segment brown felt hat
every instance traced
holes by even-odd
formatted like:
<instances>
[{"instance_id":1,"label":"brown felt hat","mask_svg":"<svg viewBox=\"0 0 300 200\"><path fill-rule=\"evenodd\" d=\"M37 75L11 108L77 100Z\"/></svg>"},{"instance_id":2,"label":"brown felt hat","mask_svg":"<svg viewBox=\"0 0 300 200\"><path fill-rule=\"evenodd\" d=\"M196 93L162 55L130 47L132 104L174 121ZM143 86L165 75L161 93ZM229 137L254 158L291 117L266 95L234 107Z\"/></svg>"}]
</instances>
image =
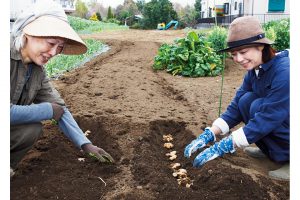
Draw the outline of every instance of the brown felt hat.
<instances>
[{"instance_id":1,"label":"brown felt hat","mask_svg":"<svg viewBox=\"0 0 300 200\"><path fill-rule=\"evenodd\" d=\"M47 37L59 37L67 39L63 50L62 54L71 55L77 55L85 53L87 51L87 47L80 37L79 36L72 28L69 24L69 23L56 17L48 16L47 15L39 17L24 27L23 32L27 34L32 36Z\"/></svg>"},{"instance_id":2,"label":"brown felt hat","mask_svg":"<svg viewBox=\"0 0 300 200\"><path fill-rule=\"evenodd\" d=\"M266 39L265 34L260 23L258 19L252 16L243 16L245 17L241 17L237 18L230 24L228 32L227 43L228 48L218 51L220 52L231 51L242 46L249 46L259 44L273 44L273 42L267 38Z\"/></svg>"}]
</instances>

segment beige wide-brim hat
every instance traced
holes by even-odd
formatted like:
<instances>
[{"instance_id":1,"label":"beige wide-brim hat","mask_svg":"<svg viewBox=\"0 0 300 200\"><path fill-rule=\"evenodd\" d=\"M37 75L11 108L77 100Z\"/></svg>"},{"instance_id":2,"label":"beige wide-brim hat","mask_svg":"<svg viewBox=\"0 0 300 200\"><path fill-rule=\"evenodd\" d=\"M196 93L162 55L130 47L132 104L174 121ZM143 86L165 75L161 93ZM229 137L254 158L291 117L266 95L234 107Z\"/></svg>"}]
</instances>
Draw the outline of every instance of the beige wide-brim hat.
<instances>
[{"instance_id":1,"label":"beige wide-brim hat","mask_svg":"<svg viewBox=\"0 0 300 200\"><path fill-rule=\"evenodd\" d=\"M80 37L79 36L67 22L58 18L49 16L41 16L30 23L24 27L23 32L31 36L48 37L59 37L67 39L63 50L62 54L71 55L77 55L85 53L87 51L87 47Z\"/></svg>"},{"instance_id":2,"label":"beige wide-brim hat","mask_svg":"<svg viewBox=\"0 0 300 200\"><path fill-rule=\"evenodd\" d=\"M265 34L260 23L258 19L252 16L243 16L245 17L241 17L237 18L230 24L228 32L227 42L228 48L218 51L221 52L232 51L237 48L241 48L243 46L249 46L259 44L269 44L269 45L273 44L273 42L267 38L266 39Z\"/></svg>"}]
</instances>

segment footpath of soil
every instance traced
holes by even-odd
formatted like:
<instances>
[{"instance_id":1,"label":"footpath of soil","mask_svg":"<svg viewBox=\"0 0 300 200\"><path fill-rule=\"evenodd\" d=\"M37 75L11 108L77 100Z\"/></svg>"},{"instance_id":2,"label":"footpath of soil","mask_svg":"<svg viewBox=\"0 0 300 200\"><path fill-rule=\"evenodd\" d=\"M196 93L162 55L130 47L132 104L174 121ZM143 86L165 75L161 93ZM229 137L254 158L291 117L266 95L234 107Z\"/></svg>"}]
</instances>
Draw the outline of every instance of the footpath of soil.
<instances>
[{"instance_id":1,"label":"footpath of soil","mask_svg":"<svg viewBox=\"0 0 300 200\"><path fill-rule=\"evenodd\" d=\"M289 199L289 183L268 179L267 171L275 169L279 166L266 159L260 160L249 157L239 150L234 155L227 155L209 162L199 169L192 168L192 159L183 158L183 150L186 145L218 116L218 112L221 77L189 78L173 76L162 71L156 72L152 70L153 60L161 43L169 43L179 37L184 37L184 30L152 31L127 30L88 35L82 37L99 39L111 47L110 51L97 57L80 68L66 74L53 83L60 93L83 131L90 130L89 139L95 144L109 152L115 159L116 163L112 165L107 165L96 162L88 158L75 148L56 126L46 122L44 126L44 134L20 164L15 177L11 179L11 200L69 199L76 200L86 199L90 200L101 199L251 199ZM176 160L188 171L188 175L194 181L190 189L178 185L169 166L171 162L165 155L169 151L163 147L163 134L172 134L174 138L174 149L178 156ZM224 111L234 95L243 78L244 72L228 58L226 65L222 109ZM84 163L77 158L85 158Z\"/></svg>"}]
</instances>

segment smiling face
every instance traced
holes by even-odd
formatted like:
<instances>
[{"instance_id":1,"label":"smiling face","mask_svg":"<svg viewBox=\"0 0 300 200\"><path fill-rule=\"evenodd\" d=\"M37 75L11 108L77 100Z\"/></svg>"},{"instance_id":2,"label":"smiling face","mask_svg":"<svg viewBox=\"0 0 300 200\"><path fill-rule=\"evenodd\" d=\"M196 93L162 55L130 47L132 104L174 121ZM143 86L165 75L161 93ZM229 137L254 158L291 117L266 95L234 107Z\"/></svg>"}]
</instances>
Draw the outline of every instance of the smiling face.
<instances>
[{"instance_id":1,"label":"smiling face","mask_svg":"<svg viewBox=\"0 0 300 200\"><path fill-rule=\"evenodd\" d=\"M255 46L253 47L248 47L236 50L230 52L232 57L235 62L239 64L245 69L249 71L255 68L258 68L259 65L263 64L262 57L262 51L264 47L265 46Z\"/></svg>"},{"instance_id":2,"label":"smiling face","mask_svg":"<svg viewBox=\"0 0 300 200\"><path fill-rule=\"evenodd\" d=\"M37 37L33 36L25 35L26 39L27 39L25 47L21 50L21 52L23 59L24 63L28 63L33 62L38 65L42 66L47 63L49 59L58 54L62 52L65 43L65 39L57 37Z\"/></svg>"}]
</instances>

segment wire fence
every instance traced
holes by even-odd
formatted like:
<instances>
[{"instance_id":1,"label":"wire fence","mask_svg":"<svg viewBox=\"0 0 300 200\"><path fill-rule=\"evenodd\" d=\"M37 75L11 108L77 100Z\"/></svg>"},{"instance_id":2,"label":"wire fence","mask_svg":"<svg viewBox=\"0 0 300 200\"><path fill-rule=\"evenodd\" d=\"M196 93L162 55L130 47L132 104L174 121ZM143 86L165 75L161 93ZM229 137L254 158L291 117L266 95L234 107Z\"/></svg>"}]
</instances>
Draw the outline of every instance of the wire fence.
<instances>
[{"instance_id":1,"label":"wire fence","mask_svg":"<svg viewBox=\"0 0 300 200\"><path fill-rule=\"evenodd\" d=\"M274 21L283 19L291 17L290 16L290 14L268 13L270 14L245 14L237 15L221 16L206 18L199 18L197 21L197 25L196 23L195 28L210 28L214 26L215 24L215 20L217 20L217 24L221 26L225 27L229 26L232 21L237 18L243 16L254 16L262 23L260 24L264 24L270 21Z\"/></svg>"}]
</instances>

